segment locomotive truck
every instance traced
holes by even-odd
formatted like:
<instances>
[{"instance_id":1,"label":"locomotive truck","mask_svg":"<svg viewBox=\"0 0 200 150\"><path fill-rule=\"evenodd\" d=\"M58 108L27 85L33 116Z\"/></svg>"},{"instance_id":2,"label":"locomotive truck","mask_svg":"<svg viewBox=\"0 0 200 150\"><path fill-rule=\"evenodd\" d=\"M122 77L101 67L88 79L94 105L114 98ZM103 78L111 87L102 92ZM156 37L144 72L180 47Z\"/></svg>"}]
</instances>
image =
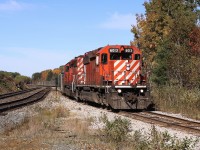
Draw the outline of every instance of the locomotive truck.
<instances>
[{"instance_id":1,"label":"locomotive truck","mask_svg":"<svg viewBox=\"0 0 200 150\"><path fill-rule=\"evenodd\" d=\"M59 80L60 78L59 84L62 93L68 96L80 101L84 101L93 102L105 106L110 107L115 110L132 109L134 110L139 109L150 109L153 105L153 104L149 96L149 88L147 85L147 75L143 74L142 71L143 66L142 59L142 55L141 50L134 46L126 45L109 45L87 52L83 55L76 57L70 61L66 64L65 64L63 73L60 75Z\"/></svg>"}]
</instances>

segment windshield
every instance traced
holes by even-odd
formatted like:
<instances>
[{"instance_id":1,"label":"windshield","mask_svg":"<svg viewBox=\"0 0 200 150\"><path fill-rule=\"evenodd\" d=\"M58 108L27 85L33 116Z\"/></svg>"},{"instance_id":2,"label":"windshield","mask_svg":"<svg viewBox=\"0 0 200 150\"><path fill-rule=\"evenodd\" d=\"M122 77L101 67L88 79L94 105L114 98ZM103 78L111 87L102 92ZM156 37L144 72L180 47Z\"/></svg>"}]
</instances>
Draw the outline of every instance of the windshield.
<instances>
[{"instance_id":1,"label":"windshield","mask_svg":"<svg viewBox=\"0 0 200 150\"><path fill-rule=\"evenodd\" d=\"M121 54L119 53L110 53L110 60L120 60L120 58Z\"/></svg>"},{"instance_id":2,"label":"windshield","mask_svg":"<svg viewBox=\"0 0 200 150\"><path fill-rule=\"evenodd\" d=\"M132 60L133 49L131 48L123 48L125 49L120 52L121 51L117 48L111 48L109 49L110 55L110 60Z\"/></svg>"},{"instance_id":3,"label":"windshield","mask_svg":"<svg viewBox=\"0 0 200 150\"><path fill-rule=\"evenodd\" d=\"M132 58L132 54L130 53L110 53L110 60L131 60Z\"/></svg>"},{"instance_id":4,"label":"windshield","mask_svg":"<svg viewBox=\"0 0 200 150\"><path fill-rule=\"evenodd\" d=\"M122 60L131 60L132 58L132 53L125 53L123 50L121 54Z\"/></svg>"}]
</instances>

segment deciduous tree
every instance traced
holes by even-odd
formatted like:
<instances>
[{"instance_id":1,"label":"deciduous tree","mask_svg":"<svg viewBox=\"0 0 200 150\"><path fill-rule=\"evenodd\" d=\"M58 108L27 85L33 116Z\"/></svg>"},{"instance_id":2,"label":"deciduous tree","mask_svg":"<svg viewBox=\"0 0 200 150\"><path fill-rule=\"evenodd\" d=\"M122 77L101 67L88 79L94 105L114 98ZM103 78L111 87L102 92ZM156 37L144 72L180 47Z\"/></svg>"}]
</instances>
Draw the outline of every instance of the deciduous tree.
<instances>
[{"instance_id":1,"label":"deciduous tree","mask_svg":"<svg viewBox=\"0 0 200 150\"><path fill-rule=\"evenodd\" d=\"M146 11L145 15L137 15L137 25L133 26L132 31L136 37L132 43L139 46L143 51L145 57L150 69L153 70L153 78L156 83L161 84L166 84L167 82L179 84L185 86L192 83L190 81L190 76L194 76L191 73L192 60L192 56L189 51L193 50L198 51L197 44L199 39L195 38L199 33L193 30L197 27L199 16L199 12L198 7L200 3L199 0L175 0L171 1L163 0L150 0L149 2L145 2L144 4Z\"/></svg>"}]
</instances>

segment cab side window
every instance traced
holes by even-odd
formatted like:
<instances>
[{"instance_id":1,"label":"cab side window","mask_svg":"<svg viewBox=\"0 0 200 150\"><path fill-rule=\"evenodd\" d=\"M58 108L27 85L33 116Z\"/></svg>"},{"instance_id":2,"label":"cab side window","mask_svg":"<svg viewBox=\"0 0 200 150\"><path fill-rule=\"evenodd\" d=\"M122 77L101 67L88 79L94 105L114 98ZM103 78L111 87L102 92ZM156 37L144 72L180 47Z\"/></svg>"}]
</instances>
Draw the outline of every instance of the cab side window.
<instances>
[{"instance_id":1,"label":"cab side window","mask_svg":"<svg viewBox=\"0 0 200 150\"><path fill-rule=\"evenodd\" d=\"M107 54L105 53L104 52L101 56L101 60L102 64L107 64Z\"/></svg>"},{"instance_id":2,"label":"cab side window","mask_svg":"<svg viewBox=\"0 0 200 150\"><path fill-rule=\"evenodd\" d=\"M69 72L69 66L66 66L66 70L64 71Z\"/></svg>"}]
</instances>

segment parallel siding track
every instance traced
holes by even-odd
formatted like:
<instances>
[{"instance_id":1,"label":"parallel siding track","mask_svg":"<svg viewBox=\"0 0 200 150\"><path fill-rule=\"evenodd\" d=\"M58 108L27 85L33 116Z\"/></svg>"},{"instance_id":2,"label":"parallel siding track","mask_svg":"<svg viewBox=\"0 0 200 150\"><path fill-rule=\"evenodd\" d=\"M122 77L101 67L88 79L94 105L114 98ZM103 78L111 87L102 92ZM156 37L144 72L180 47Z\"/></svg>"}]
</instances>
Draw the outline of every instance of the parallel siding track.
<instances>
[{"instance_id":1,"label":"parallel siding track","mask_svg":"<svg viewBox=\"0 0 200 150\"><path fill-rule=\"evenodd\" d=\"M51 88L42 88L44 89L39 90L35 93L30 95L27 97L17 98L13 100L5 99L1 99L0 102L0 112L8 111L9 110L20 107L24 106L29 104L40 100L44 98L45 98L45 96L49 93L50 89ZM19 95L18 93L17 95Z\"/></svg>"},{"instance_id":2,"label":"parallel siding track","mask_svg":"<svg viewBox=\"0 0 200 150\"><path fill-rule=\"evenodd\" d=\"M29 89L21 91L13 92L4 94L0 94L0 99L2 99L14 96L26 93L32 91L37 90L35 89L40 89L38 88L31 88L33 89Z\"/></svg>"}]
</instances>

